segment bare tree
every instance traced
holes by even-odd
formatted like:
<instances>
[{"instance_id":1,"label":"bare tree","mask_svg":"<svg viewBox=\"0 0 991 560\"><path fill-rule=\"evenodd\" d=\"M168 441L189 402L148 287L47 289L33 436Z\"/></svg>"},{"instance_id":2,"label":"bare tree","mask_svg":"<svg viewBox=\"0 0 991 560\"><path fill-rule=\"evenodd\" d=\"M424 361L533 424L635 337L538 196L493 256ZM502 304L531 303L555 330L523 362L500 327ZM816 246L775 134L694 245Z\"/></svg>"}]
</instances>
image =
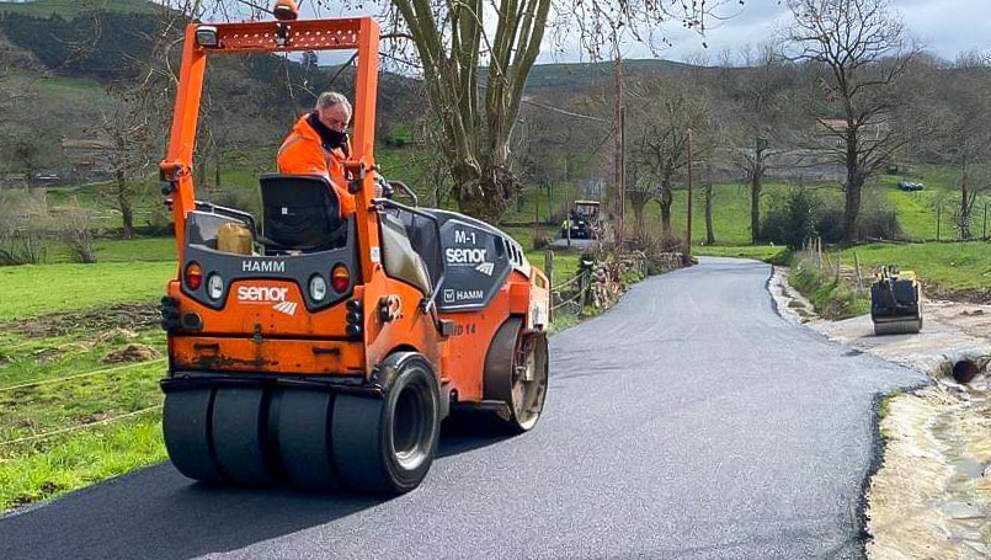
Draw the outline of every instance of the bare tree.
<instances>
[{"instance_id":1,"label":"bare tree","mask_svg":"<svg viewBox=\"0 0 991 560\"><path fill-rule=\"evenodd\" d=\"M431 195L430 199L436 208L446 208L453 185L449 170L442 155L437 148L437 143L442 141L443 134L437 118L428 110L416 123L417 134L414 140L414 149L409 162L413 167L419 170L420 176L415 178L417 182L427 185Z\"/></svg>"},{"instance_id":2,"label":"bare tree","mask_svg":"<svg viewBox=\"0 0 991 560\"><path fill-rule=\"evenodd\" d=\"M715 243L715 236L714 232L712 208L713 202L713 176L711 164L707 164L705 172L703 176L704 184L703 188L704 202L704 214L706 229L706 244L711 245Z\"/></svg>"},{"instance_id":3,"label":"bare tree","mask_svg":"<svg viewBox=\"0 0 991 560\"><path fill-rule=\"evenodd\" d=\"M956 63L949 67L929 62L918 69L920 85L913 109L917 112L932 114L935 124L933 133L920 142L916 149L917 154L930 161L941 162L958 168L960 201L956 217L961 239L972 238L973 212L979 196L991 190L991 177L989 167L991 156L991 101L988 94L991 83L991 65L979 55L968 53L959 57Z\"/></svg>"},{"instance_id":4,"label":"bare tree","mask_svg":"<svg viewBox=\"0 0 991 560\"><path fill-rule=\"evenodd\" d=\"M150 45L146 55L122 61L129 69L125 77L110 84L106 90L114 102L111 110L103 112L96 128L110 142L111 148L107 151L108 165L113 179L110 195L121 214L123 238L132 238L134 231L134 199L144 181L152 171L164 133L165 116L170 107L170 90L175 81L169 58L172 45L177 44L180 30L187 19L182 10L172 10L172 2L164 2L160 8L155 28L151 35L131 30L120 31L134 34L135 41ZM188 2L181 2L179 7L198 9L199 2ZM97 28L98 33L110 31Z\"/></svg>"},{"instance_id":5,"label":"bare tree","mask_svg":"<svg viewBox=\"0 0 991 560\"><path fill-rule=\"evenodd\" d=\"M810 62L817 74L821 93L810 107L821 131L819 148L846 167L844 216L843 220L844 243L856 242L858 234L857 223L861 208L862 189L868 178L886 165L893 153L909 141L909 135L894 124L894 114L897 109L895 85L917 51L906 50L903 36L904 26L892 9L890 0L789 0L788 5L795 19L788 36L797 52L795 59Z\"/></svg>"},{"instance_id":6,"label":"bare tree","mask_svg":"<svg viewBox=\"0 0 991 560\"><path fill-rule=\"evenodd\" d=\"M452 3L445 0L390 0L382 20L393 23L387 35L407 38L390 56L410 54L422 72L431 106L442 119L444 140L441 144L454 184L454 193L463 212L491 220L499 218L516 192L518 178L510 157L511 138L520 108L524 86L550 24L563 31L561 37L577 34L583 47L597 59L603 46L612 45L623 29L632 39L650 42L660 23L672 18L681 19L687 26L702 29L704 16L725 0L702 0L688 4L679 0L663 0L656 2L579 2L554 5L552 0L501 0Z\"/></svg>"},{"instance_id":7,"label":"bare tree","mask_svg":"<svg viewBox=\"0 0 991 560\"><path fill-rule=\"evenodd\" d=\"M655 189L651 174L647 172L647 167L635 156L628 164L627 168L626 197L634 213L635 221L635 234L637 239L643 240L647 237L644 215L646 206L652 200Z\"/></svg>"},{"instance_id":8,"label":"bare tree","mask_svg":"<svg viewBox=\"0 0 991 560\"><path fill-rule=\"evenodd\" d=\"M113 179L109 194L121 215L122 223L122 236L126 239L132 238L134 231L134 198L137 193L140 182L152 169L154 156L153 144L154 134L143 100L125 91L111 89L110 94L116 101L113 111L104 113L98 127L102 135L109 139L111 148L107 151L108 165Z\"/></svg>"},{"instance_id":9,"label":"bare tree","mask_svg":"<svg viewBox=\"0 0 991 560\"><path fill-rule=\"evenodd\" d=\"M763 181L772 159L780 150L771 147L782 142L781 121L779 117L783 104L787 103L785 88L788 80L787 71L782 59L776 54L772 44L766 42L755 49L746 48L742 51L745 70L734 72L736 79L726 81L734 96L736 132L734 140L734 162L747 182L750 192L750 226L752 243L757 244L760 238L760 202L763 191ZM725 68L724 73L733 71Z\"/></svg>"},{"instance_id":10,"label":"bare tree","mask_svg":"<svg viewBox=\"0 0 991 560\"><path fill-rule=\"evenodd\" d=\"M687 164L686 144L688 139L688 130L693 129L697 135L708 128L711 114L711 106L707 94L699 88L692 90L682 82L654 78L639 81L630 88L631 107L635 107L635 112L631 110L631 141L639 159L650 172L656 185L653 195L660 205L662 236L671 237L671 208L673 201L674 180ZM695 150L701 160L701 150Z\"/></svg>"}]
</instances>

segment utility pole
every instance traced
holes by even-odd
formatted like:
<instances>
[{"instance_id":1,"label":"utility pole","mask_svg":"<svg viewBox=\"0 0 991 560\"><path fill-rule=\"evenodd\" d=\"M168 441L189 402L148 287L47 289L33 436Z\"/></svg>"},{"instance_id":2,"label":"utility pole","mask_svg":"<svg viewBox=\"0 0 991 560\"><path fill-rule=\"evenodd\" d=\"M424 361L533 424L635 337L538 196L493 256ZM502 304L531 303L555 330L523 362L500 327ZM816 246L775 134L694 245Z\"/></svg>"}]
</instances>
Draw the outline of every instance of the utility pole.
<instances>
[{"instance_id":1,"label":"utility pole","mask_svg":"<svg viewBox=\"0 0 991 560\"><path fill-rule=\"evenodd\" d=\"M692 231L692 203L693 181L693 132L690 127L687 131L687 202L686 237L684 253L684 258L686 266L691 257Z\"/></svg>"},{"instance_id":2,"label":"utility pole","mask_svg":"<svg viewBox=\"0 0 991 560\"><path fill-rule=\"evenodd\" d=\"M614 162L615 166L615 181L618 197L618 208L617 217L618 223L616 239L621 244L625 237L625 153L624 122L625 110L623 101L624 93L623 81L622 58L617 37L613 35L613 44L615 55L615 93L616 97L615 106L615 121L616 125Z\"/></svg>"}]
</instances>

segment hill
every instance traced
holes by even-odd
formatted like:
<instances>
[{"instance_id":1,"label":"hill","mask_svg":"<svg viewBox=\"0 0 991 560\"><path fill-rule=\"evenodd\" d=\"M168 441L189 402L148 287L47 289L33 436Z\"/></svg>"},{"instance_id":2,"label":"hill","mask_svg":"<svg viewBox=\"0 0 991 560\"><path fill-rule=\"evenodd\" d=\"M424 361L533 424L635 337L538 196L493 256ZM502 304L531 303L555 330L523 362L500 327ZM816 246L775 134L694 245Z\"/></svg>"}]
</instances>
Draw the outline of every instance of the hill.
<instances>
[{"instance_id":1,"label":"hill","mask_svg":"<svg viewBox=\"0 0 991 560\"><path fill-rule=\"evenodd\" d=\"M142 14L151 14L161 10L161 6L145 0L31 0L16 2L0 2L0 13L15 13L40 17L49 17L55 14L64 19L70 19L87 10L95 10L129 14L133 13Z\"/></svg>"}]
</instances>

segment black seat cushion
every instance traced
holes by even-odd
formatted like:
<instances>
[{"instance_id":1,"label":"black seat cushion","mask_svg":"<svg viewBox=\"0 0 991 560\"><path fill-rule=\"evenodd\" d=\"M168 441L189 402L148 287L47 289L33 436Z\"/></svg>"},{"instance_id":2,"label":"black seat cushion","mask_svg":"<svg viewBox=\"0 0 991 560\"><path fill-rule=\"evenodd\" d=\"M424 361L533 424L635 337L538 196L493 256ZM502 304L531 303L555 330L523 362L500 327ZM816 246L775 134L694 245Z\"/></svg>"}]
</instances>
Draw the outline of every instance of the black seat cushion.
<instances>
[{"instance_id":1,"label":"black seat cushion","mask_svg":"<svg viewBox=\"0 0 991 560\"><path fill-rule=\"evenodd\" d=\"M309 175L272 175L261 176L260 181L263 209L263 227L265 238L284 248L304 250L319 250L341 245L345 229L341 220L339 202L330 182L321 176Z\"/></svg>"}]
</instances>

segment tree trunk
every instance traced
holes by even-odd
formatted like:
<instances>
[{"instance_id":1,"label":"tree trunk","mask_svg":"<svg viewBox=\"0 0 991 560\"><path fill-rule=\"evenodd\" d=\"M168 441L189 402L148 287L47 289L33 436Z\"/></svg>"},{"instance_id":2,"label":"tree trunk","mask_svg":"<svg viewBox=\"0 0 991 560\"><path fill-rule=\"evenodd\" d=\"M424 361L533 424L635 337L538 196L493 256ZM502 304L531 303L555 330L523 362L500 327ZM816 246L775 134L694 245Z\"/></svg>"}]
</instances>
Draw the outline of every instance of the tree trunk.
<instances>
[{"instance_id":1,"label":"tree trunk","mask_svg":"<svg viewBox=\"0 0 991 560\"><path fill-rule=\"evenodd\" d=\"M861 207L861 200L862 188L865 181L865 177L860 172L858 167L854 166L853 168L848 167L848 173L845 197L845 202L843 220L844 244L854 244L859 240L858 223L859 214Z\"/></svg>"},{"instance_id":2,"label":"tree trunk","mask_svg":"<svg viewBox=\"0 0 991 560\"><path fill-rule=\"evenodd\" d=\"M222 189L221 174L221 168L222 152L219 150L215 150L215 188L218 192Z\"/></svg>"},{"instance_id":3,"label":"tree trunk","mask_svg":"<svg viewBox=\"0 0 991 560\"><path fill-rule=\"evenodd\" d=\"M123 233L122 234L124 239L133 239L133 212L125 178L122 173L116 173L117 193L117 198L118 206L121 212L122 218Z\"/></svg>"},{"instance_id":4,"label":"tree trunk","mask_svg":"<svg viewBox=\"0 0 991 560\"><path fill-rule=\"evenodd\" d=\"M705 203L706 242L707 245L711 245L715 243L715 239L713 230L712 209L712 185L707 183L704 189Z\"/></svg>"},{"instance_id":5,"label":"tree trunk","mask_svg":"<svg viewBox=\"0 0 991 560\"><path fill-rule=\"evenodd\" d=\"M198 181L197 188L199 188L208 195L212 194L206 172L206 156L199 159L196 163L196 172L194 176Z\"/></svg>"},{"instance_id":6,"label":"tree trunk","mask_svg":"<svg viewBox=\"0 0 991 560\"><path fill-rule=\"evenodd\" d=\"M650 197L631 192L629 198L631 207L634 213L635 221L636 235L638 239L644 239L645 235L644 210L646 205L649 201Z\"/></svg>"},{"instance_id":7,"label":"tree trunk","mask_svg":"<svg viewBox=\"0 0 991 560\"><path fill-rule=\"evenodd\" d=\"M456 195L461 212L481 220L495 224L505 212L518 186L516 178L506 165L483 164L480 170L469 164L463 163L451 171L456 185Z\"/></svg>"},{"instance_id":8,"label":"tree trunk","mask_svg":"<svg viewBox=\"0 0 991 560\"><path fill-rule=\"evenodd\" d=\"M671 208L673 200L673 196L669 182L663 182L661 189L661 195L658 201L661 209L661 218L662 234L664 238L671 238Z\"/></svg>"},{"instance_id":9,"label":"tree trunk","mask_svg":"<svg viewBox=\"0 0 991 560\"><path fill-rule=\"evenodd\" d=\"M963 163L963 171L961 181L961 196L960 219L960 233L961 239L966 240L971 238L970 224L971 220L971 215L970 196L968 186L969 177L966 162Z\"/></svg>"},{"instance_id":10,"label":"tree trunk","mask_svg":"<svg viewBox=\"0 0 991 560\"><path fill-rule=\"evenodd\" d=\"M849 245L858 241L859 235L857 226L861 204L861 196L862 188L866 178L861 171L859 159L856 131L851 128L846 136L846 163L847 175L843 221L843 243Z\"/></svg>"},{"instance_id":11,"label":"tree trunk","mask_svg":"<svg viewBox=\"0 0 991 560\"><path fill-rule=\"evenodd\" d=\"M750 213L752 238L752 244L757 245L760 239L760 197L762 193L762 181L760 175L755 172L752 177L751 182L751 209Z\"/></svg>"}]
</instances>

